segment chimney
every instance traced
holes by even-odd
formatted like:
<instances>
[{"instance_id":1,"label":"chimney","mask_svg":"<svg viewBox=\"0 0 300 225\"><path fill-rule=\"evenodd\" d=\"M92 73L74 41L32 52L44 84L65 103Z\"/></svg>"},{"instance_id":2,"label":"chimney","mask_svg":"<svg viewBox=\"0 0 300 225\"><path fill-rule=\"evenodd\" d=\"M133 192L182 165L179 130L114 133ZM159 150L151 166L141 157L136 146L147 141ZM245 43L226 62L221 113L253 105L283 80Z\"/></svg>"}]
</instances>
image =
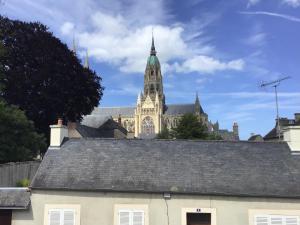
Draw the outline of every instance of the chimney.
<instances>
[{"instance_id":1,"label":"chimney","mask_svg":"<svg viewBox=\"0 0 300 225\"><path fill-rule=\"evenodd\" d=\"M289 146L291 150L292 151L299 152L300 154L300 126L286 126L288 127L284 127L283 130L284 141L286 141Z\"/></svg>"},{"instance_id":2,"label":"chimney","mask_svg":"<svg viewBox=\"0 0 300 225\"><path fill-rule=\"evenodd\" d=\"M68 131L67 127L63 125L63 121L60 117L56 125L50 125L50 130L51 128L50 135L50 147L60 147L62 143L64 138L67 137L68 137Z\"/></svg>"}]
</instances>

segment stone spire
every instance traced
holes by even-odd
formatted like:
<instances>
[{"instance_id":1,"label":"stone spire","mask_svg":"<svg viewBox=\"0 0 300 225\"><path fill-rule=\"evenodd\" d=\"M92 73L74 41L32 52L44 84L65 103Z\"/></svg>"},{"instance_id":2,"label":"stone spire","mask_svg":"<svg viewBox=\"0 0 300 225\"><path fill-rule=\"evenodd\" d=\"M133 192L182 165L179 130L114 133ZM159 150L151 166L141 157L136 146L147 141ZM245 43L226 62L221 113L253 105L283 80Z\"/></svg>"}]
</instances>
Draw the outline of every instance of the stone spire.
<instances>
[{"instance_id":1,"label":"stone spire","mask_svg":"<svg viewBox=\"0 0 300 225\"><path fill-rule=\"evenodd\" d=\"M201 112L201 108L199 99L198 94L198 92L196 92L195 107L195 112L196 114L200 114Z\"/></svg>"},{"instance_id":2,"label":"stone spire","mask_svg":"<svg viewBox=\"0 0 300 225\"><path fill-rule=\"evenodd\" d=\"M88 50L86 50L86 54L84 62L84 66L85 68L89 68L89 61Z\"/></svg>"},{"instance_id":3,"label":"stone spire","mask_svg":"<svg viewBox=\"0 0 300 225\"><path fill-rule=\"evenodd\" d=\"M152 32L152 41L150 55L154 55L155 57L156 53L154 42L153 29Z\"/></svg>"}]
</instances>

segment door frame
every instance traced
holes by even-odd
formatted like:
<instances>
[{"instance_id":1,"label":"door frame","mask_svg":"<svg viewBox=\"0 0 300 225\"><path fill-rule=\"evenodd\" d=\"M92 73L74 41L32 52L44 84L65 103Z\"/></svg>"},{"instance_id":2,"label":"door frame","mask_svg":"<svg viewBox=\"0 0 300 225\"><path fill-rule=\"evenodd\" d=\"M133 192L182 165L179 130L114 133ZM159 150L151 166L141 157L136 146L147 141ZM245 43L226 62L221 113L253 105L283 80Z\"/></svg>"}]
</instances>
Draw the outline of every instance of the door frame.
<instances>
[{"instance_id":1,"label":"door frame","mask_svg":"<svg viewBox=\"0 0 300 225\"><path fill-rule=\"evenodd\" d=\"M198 207L200 208L182 208L181 213L181 225L187 225L187 213L210 213L211 215L211 225L217 225L216 218L216 208L204 208Z\"/></svg>"}]
</instances>

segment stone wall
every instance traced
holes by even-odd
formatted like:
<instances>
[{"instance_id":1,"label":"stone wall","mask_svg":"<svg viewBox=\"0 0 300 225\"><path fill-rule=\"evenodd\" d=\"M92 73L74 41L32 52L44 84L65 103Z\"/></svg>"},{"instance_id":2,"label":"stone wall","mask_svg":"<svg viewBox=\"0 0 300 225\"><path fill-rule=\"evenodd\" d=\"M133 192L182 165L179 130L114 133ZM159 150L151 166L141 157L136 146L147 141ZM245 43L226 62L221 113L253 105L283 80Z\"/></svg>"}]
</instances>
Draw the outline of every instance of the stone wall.
<instances>
[{"instance_id":1,"label":"stone wall","mask_svg":"<svg viewBox=\"0 0 300 225\"><path fill-rule=\"evenodd\" d=\"M16 162L12 163L0 164L0 187L15 187L17 182L23 179L28 179L31 181L35 174L40 164L40 161L28 161L26 162Z\"/></svg>"}]
</instances>

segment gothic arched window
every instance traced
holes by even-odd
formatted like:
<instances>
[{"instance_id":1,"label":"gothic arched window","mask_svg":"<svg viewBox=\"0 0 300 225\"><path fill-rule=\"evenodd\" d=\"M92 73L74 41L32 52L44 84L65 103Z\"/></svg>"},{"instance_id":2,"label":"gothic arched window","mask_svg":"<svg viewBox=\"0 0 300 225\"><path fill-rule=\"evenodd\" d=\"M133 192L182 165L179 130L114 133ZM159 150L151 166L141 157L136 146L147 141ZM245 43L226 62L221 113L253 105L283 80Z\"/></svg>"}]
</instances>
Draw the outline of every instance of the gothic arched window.
<instances>
[{"instance_id":1,"label":"gothic arched window","mask_svg":"<svg viewBox=\"0 0 300 225\"><path fill-rule=\"evenodd\" d=\"M142 122L142 133L148 135L150 135L155 133L155 129L153 119L149 116L148 116L144 118Z\"/></svg>"}]
</instances>

